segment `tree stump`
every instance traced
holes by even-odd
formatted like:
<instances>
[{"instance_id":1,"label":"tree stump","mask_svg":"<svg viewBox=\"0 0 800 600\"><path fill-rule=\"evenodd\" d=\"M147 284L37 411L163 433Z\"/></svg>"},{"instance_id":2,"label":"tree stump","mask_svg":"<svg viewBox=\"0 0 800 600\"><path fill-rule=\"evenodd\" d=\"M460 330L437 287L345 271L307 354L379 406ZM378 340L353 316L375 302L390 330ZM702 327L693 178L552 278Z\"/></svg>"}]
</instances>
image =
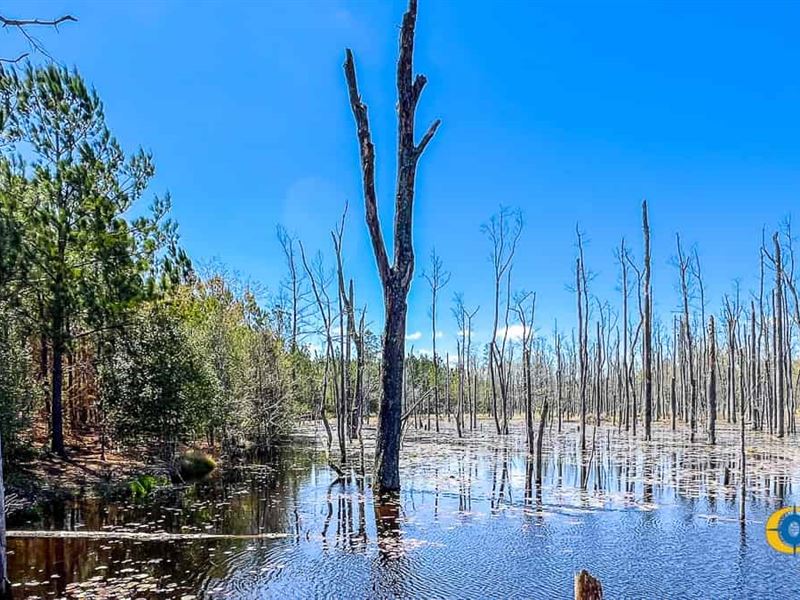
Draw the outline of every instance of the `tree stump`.
<instances>
[{"instance_id":1,"label":"tree stump","mask_svg":"<svg viewBox=\"0 0 800 600\"><path fill-rule=\"evenodd\" d=\"M602 600L603 595L602 586L599 580L595 578L587 571L584 569L575 575L574 584L574 596L575 600Z\"/></svg>"}]
</instances>

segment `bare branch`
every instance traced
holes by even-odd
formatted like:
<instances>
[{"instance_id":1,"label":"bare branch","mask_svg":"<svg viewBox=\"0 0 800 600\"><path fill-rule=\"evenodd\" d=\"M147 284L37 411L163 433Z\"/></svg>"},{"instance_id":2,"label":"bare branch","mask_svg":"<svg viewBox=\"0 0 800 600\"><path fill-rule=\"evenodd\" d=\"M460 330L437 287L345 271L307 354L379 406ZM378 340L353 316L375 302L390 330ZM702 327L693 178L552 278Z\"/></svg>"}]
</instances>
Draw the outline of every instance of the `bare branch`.
<instances>
[{"instance_id":1,"label":"bare branch","mask_svg":"<svg viewBox=\"0 0 800 600\"><path fill-rule=\"evenodd\" d=\"M359 92L353 55L351 50L347 48L344 66L352 112L356 121L361 160L362 178L365 200L366 216L378 268L382 282L386 283L389 279L390 267L378 214L375 184L375 155L368 118L367 107L362 101Z\"/></svg>"},{"instance_id":2,"label":"bare branch","mask_svg":"<svg viewBox=\"0 0 800 600\"><path fill-rule=\"evenodd\" d=\"M49 26L56 27L64 22L77 22L77 19L71 15L65 15L53 20L29 19L11 19L1 16L0 17L0 23L4 27L22 27L34 25L35 26Z\"/></svg>"},{"instance_id":3,"label":"bare branch","mask_svg":"<svg viewBox=\"0 0 800 600\"><path fill-rule=\"evenodd\" d=\"M429 128L424 135L420 142L416 147L416 157L418 158L424 151L426 147L433 137L441 124L441 120L437 119L431 124Z\"/></svg>"}]
</instances>

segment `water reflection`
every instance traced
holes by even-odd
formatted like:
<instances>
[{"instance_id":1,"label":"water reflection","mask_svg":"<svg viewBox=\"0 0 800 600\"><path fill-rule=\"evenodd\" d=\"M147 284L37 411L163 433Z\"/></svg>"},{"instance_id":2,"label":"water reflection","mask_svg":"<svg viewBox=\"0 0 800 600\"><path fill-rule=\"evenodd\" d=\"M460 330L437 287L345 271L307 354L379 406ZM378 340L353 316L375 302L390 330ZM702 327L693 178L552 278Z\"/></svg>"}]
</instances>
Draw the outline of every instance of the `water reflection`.
<instances>
[{"instance_id":1,"label":"water reflection","mask_svg":"<svg viewBox=\"0 0 800 600\"><path fill-rule=\"evenodd\" d=\"M612 597L700 597L713 593L720 597L791 595L791 584L783 570L797 568L790 557L777 555L765 545L762 528L766 515L780 505L794 503L800 463L794 438L781 442L754 435L748 440L747 525L739 526L740 470L737 447L725 438L737 432L721 431L717 448L687 443L682 432L657 432L648 444L613 428L599 428L586 452L581 453L575 431L565 425L563 433L546 433L540 479L534 457L527 454L521 430L503 438L477 433L472 440L441 442L447 435L411 434L404 447L403 476L406 486L400 495L375 501L366 481L351 468L341 480L331 473L317 443L304 439L287 446L270 461L224 471L207 481L139 503L61 502L49 506L39 527L56 530L197 533L247 535L271 532L287 534L281 539L185 540L10 539L10 568L20 597L115 597L168 598L194 595L211 598L320 597L500 597L569 598L572 572L585 567L599 576Z\"/></svg>"}]
</instances>

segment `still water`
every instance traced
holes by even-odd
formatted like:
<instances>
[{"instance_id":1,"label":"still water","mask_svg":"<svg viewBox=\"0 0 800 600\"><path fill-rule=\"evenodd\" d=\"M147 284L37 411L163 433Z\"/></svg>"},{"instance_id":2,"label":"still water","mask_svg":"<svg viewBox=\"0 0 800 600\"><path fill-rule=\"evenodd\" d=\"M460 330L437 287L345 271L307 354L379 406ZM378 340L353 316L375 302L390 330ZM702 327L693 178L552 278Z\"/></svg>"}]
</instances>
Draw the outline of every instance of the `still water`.
<instances>
[{"instance_id":1,"label":"still water","mask_svg":"<svg viewBox=\"0 0 800 600\"><path fill-rule=\"evenodd\" d=\"M765 520L775 508L800 502L797 496L800 461L797 438L779 441L748 433L747 521L742 529L738 517L740 469L736 431L722 431L717 448L686 442L686 432L656 431L650 444L604 426L593 434L595 449L580 456L574 423L546 436L543 483L539 489L531 482L532 464L525 451L521 429L499 438L487 424L461 441L449 430L440 434L410 431L404 444L402 466L403 490L398 503L376 507L370 489L357 477L338 482L327 464L321 432L305 431L264 464L224 468L205 481L139 502L105 503L94 501L59 503L46 508L44 521L18 527L100 533L101 538L10 538L10 572L18 598L544 598L572 598L572 575L583 567L602 580L607 598L756 598L799 597L800 557L778 554L765 543ZM359 470L357 448L352 474Z\"/></svg>"}]
</instances>

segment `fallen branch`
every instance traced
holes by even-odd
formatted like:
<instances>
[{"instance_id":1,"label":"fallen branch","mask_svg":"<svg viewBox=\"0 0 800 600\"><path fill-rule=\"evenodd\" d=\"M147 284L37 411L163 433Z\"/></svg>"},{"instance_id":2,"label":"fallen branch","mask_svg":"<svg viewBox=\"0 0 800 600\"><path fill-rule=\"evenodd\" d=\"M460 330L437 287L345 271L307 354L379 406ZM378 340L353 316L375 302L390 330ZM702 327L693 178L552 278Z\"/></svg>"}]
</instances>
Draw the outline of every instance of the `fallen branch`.
<instances>
[{"instance_id":1,"label":"fallen branch","mask_svg":"<svg viewBox=\"0 0 800 600\"><path fill-rule=\"evenodd\" d=\"M287 533L234 534L179 533L157 532L109 531L75 531L67 530L59 531L37 530L10 530L6 533L8 538L55 539L119 540L154 541L219 540L240 540L279 539L289 537Z\"/></svg>"}]
</instances>

